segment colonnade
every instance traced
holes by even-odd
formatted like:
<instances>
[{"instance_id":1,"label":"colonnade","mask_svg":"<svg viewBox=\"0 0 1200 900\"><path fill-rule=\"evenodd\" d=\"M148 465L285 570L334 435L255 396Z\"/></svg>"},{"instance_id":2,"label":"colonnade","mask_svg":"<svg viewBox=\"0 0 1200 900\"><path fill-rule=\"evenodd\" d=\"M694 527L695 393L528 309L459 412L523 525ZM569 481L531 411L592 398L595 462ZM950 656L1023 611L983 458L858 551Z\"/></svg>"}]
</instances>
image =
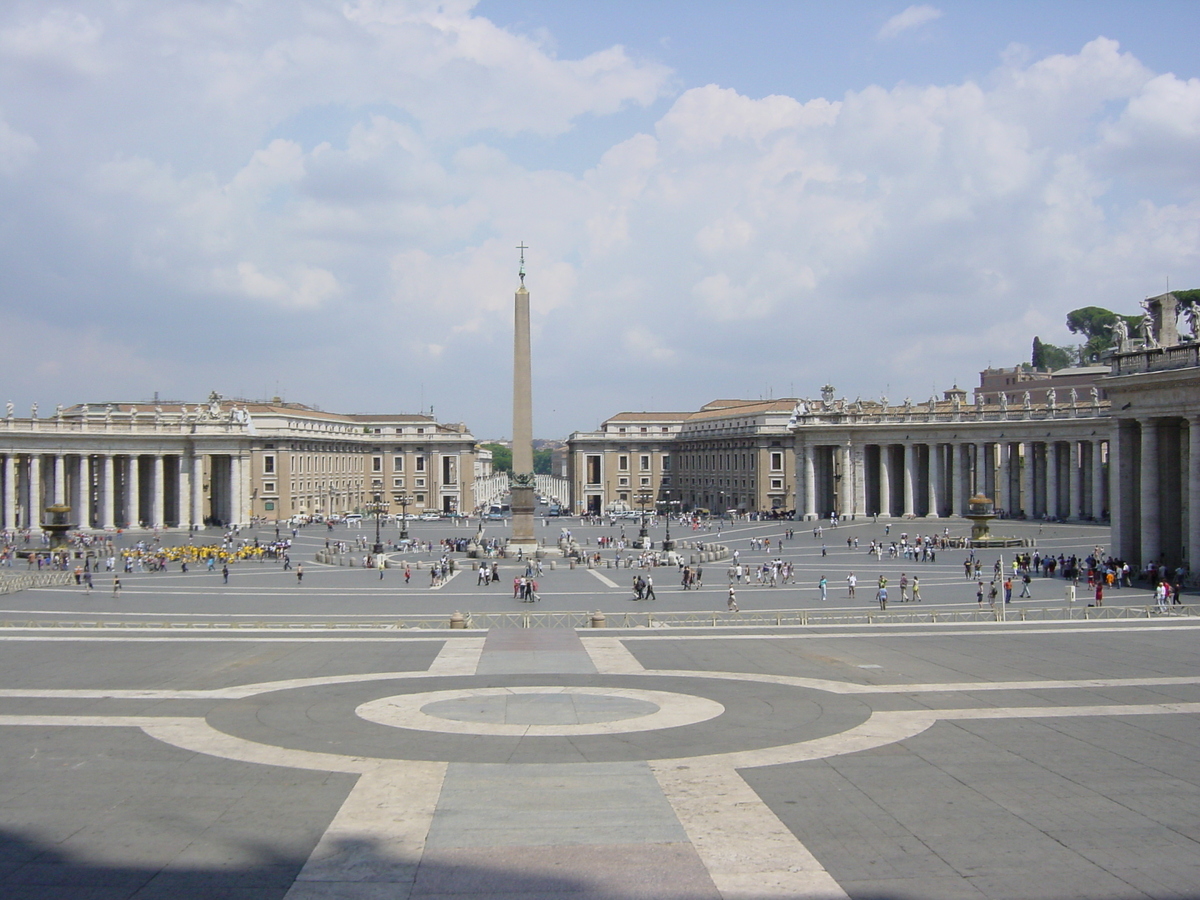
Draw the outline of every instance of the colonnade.
<instances>
[{"instance_id":1,"label":"colonnade","mask_svg":"<svg viewBox=\"0 0 1200 900\"><path fill-rule=\"evenodd\" d=\"M966 513L970 496L983 493L1008 514L1038 518L1098 520L1106 517L1109 507L1108 478L1108 429L1085 439L1075 438L1010 440L991 436L973 440L921 441L917 440L867 441L848 438L832 444L806 438L797 444L797 481L803 514L806 519L824 518L834 511L844 517L870 515L932 518Z\"/></svg>"},{"instance_id":2,"label":"colonnade","mask_svg":"<svg viewBox=\"0 0 1200 900\"><path fill-rule=\"evenodd\" d=\"M1164 564L1173 567L1187 561L1194 568L1200 556L1200 416L1155 416L1116 419L1113 446L1114 485L1113 510L1113 534L1114 552L1127 559L1139 561L1141 565Z\"/></svg>"},{"instance_id":3,"label":"colonnade","mask_svg":"<svg viewBox=\"0 0 1200 900\"><path fill-rule=\"evenodd\" d=\"M145 453L102 452L98 453L43 452L0 452L0 529L35 527L44 519L43 509L53 504L70 506L69 521L83 528L188 527L214 521L226 524L243 522L250 507L250 457L248 453L151 452Z\"/></svg>"}]
</instances>

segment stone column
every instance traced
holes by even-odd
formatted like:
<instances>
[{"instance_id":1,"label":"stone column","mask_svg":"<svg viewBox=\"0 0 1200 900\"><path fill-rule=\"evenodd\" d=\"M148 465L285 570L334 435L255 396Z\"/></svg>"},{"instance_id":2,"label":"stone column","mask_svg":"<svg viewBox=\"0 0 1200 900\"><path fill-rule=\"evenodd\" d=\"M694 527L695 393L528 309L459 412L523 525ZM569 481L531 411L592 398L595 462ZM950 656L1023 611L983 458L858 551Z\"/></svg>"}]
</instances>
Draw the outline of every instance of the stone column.
<instances>
[{"instance_id":1,"label":"stone column","mask_svg":"<svg viewBox=\"0 0 1200 900\"><path fill-rule=\"evenodd\" d=\"M1137 436L1134 431L1134 421L1119 419L1114 422L1110 433L1109 454L1109 498L1113 553L1134 565L1138 551L1137 492L1136 488L1137 470L1134 465Z\"/></svg>"},{"instance_id":2,"label":"stone column","mask_svg":"<svg viewBox=\"0 0 1200 900\"><path fill-rule=\"evenodd\" d=\"M248 453L241 453L239 457L239 504L237 512L237 524L245 524L249 523L250 511L251 460ZM438 490L436 478L432 483L432 490ZM435 508L440 510L440 497L435 502ZM436 474L440 479L440 470Z\"/></svg>"},{"instance_id":3,"label":"stone column","mask_svg":"<svg viewBox=\"0 0 1200 900\"><path fill-rule=\"evenodd\" d=\"M848 445L847 450L852 466L853 488L854 503L851 509L851 516L866 515L866 490L865 451L863 445Z\"/></svg>"},{"instance_id":4,"label":"stone column","mask_svg":"<svg viewBox=\"0 0 1200 900\"><path fill-rule=\"evenodd\" d=\"M1025 441L1021 443L1022 458L1021 483L1021 509L1027 518L1033 518L1036 514L1035 481L1035 470L1036 466L1035 451L1035 443L1031 441Z\"/></svg>"},{"instance_id":5,"label":"stone column","mask_svg":"<svg viewBox=\"0 0 1200 900\"><path fill-rule=\"evenodd\" d=\"M151 516L150 526L156 528L165 524L164 504L165 498L165 470L163 453L159 452L152 456Z\"/></svg>"},{"instance_id":6,"label":"stone column","mask_svg":"<svg viewBox=\"0 0 1200 900\"><path fill-rule=\"evenodd\" d=\"M1189 498L1188 534L1186 544L1188 554L1187 565L1194 574L1200 567L1200 416L1189 420L1188 500Z\"/></svg>"},{"instance_id":7,"label":"stone column","mask_svg":"<svg viewBox=\"0 0 1200 900\"><path fill-rule=\"evenodd\" d=\"M879 448L879 468L878 472L879 490L879 515L886 517L892 517L890 477L890 445L882 444Z\"/></svg>"},{"instance_id":8,"label":"stone column","mask_svg":"<svg viewBox=\"0 0 1200 900\"><path fill-rule=\"evenodd\" d=\"M177 485L176 498L178 527L187 529L191 527L190 508L191 491L190 486L190 466L185 453L180 453L176 458Z\"/></svg>"},{"instance_id":9,"label":"stone column","mask_svg":"<svg viewBox=\"0 0 1200 900\"><path fill-rule=\"evenodd\" d=\"M814 448L805 442L803 449L802 467L804 475L804 517L806 521L812 521L817 518L816 507L816 494Z\"/></svg>"},{"instance_id":10,"label":"stone column","mask_svg":"<svg viewBox=\"0 0 1200 900\"><path fill-rule=\"evenodd\" d=\"M126 459L126 499L128 527L133 528L139 527L141 523L140 470L140 457L136 454L131 454Z\"/></svg>"},{"instance_id":11,"label":"stone column","mask_svg":"<svg viewBox=\"0 0 1200 900\"><path fill-rule=\"evenodd\" d=\"M1083 443L1073 439L1070 443L1068 494L1068 516L1077 519L1083 519L1086 514L1086 492L1084 488L1084 472L1086 467L1085 456L1086 451Z\"/></svg>"},{"instance_id":12,"label":"stone column","mask_svg":"<svg viewBox=\"0 0 1200 900\"><path fill-rule=\"evenodd\" d=\"M98 479L101 497L101 515L100 528L105 529L115 529L115 481L113 467L114 460L111 452L98 455L98 461L100 466Z\"/></svg>"},{"instance_id":13,"label":"stone column","mask_svg":"<svg viewBox=\"0 0 1200 900\"><path fill-rule=\"evenodd\" d=\"M2 505L3 519L3 527L9 529L16 528L17 500L17 471L15 454L9 453L4 455L3 462L3 501Z\"/></svg>"},{"instance_id":14,"label":"stone column","mask_svg":"<svg viewBox=\"0 0 1200 900\"><path fill-rule=\"evenodd\" d=\"M973 494L987 494L986 472L987 460L987 445L983 442L975 444L975 457Z\"/></svg>"},{"instance_id":15,"label":"stone column","mask_svg":"<svg viewBox=\"0 0 1200 900\"><path fill-rule=\"evenodd\" d=\"M71 481L68 503L72 507L71 519L81 527L86 527L90 524L86 520L88 510L85 506L84 499L87 495L85 487L86 456L74 456L75 463L73 467L74 475Z\"/></svg>"},{"instance_id":16,"label":"stone column","mask_svg":"<svg viewBox=\"0 0 1200 900\"><path fill-rule=\"evenodd\" d=\"M939 500L939 485L941 474L940 456L941 445L937 443L929 443L928 448L928 517L933 518L940 517Z\"/></svg>"},{"instance_id":17,"label":"stone column","mask_svg":"<svg viewBox=\"0 0 1200 900\"><path fill-rule=\"evenodd\" d=\"M53 457L53 503L56 505L65 505L66 499L65 456L61 453L56 453Z\"/></svg>"},{"instance_id":18,"label":"stone column","mask_svg":"<svg viewBox=\"0 0 1200 900\"><path fill-rule=\"evenodd\" d=\"M964 510L963 491L964 482L963 471L963 444L952 442L948 446L948 451L950 462L950 469L948 475L951 491L951 515L956 516L962 515Z\"/></svg>"},{"instance_id":19,"label":"stone column","mask_svg":"<svg viewBox=\"0 0 1200 900\"><path fill-rule=\"evenodd\" d=\"M906 441L903 445L903 516L908 517L915 516L914 503L914 461L915 449L912 443Z\"/></svg>"},{"instance_id":20,"label":"stone column","mask_svg":"<svg viewBox=\"0 0 1200 900\"><path fill-rule=\"evenodd\" d=\"M1104 507L1104 493L1105 475L1103 465L1103 441L1097 436L1091 443L1092 458L1091 469L1091 514L1097 521L1101 518Z\"/></svg>"},{"instance_id":21,"label":"stone column","mask_svg":"<svg viewBox=\"0 0 1200 900\"><path fill-rule=\"evenodd\" d=\"M1046 445L1046 514L1053 518L1059 516L1058 474L1059 466L1058 442L1049 441Z\"/></svg>"},{"instance_id":22,"label":"stone column","mask_svg":"<svg viewBox=\"0 0 1200 900\"><path fill-rule=\"evenodd\" d=\"M1140 420L1141 438L1140 476L1138 490L1140 505L1140 524L1139 561L1141 566L1157 561L1160 553L1160 509L1158 468L1159 462L1158 419Z\"/></svg>"},{"instance_id":23,"label":"stone column","mask_svg":"<svg viewBox=\"0 0 1200 900\"><path fill-rule=\"evenodd\" d=\"M39 529L42 521L44 504L41 466L43 457L36 453L29 456L29 483L27 517L26 526Z\"/></svg>"},{"instance_id":24,"label":"stone column","mask_svg":"<svg viewBox=\"0 0 1200 900\"><path fill-rule=\"evenodd\" d=\"M203 474L204 454L194 452L192 458L192 467L191 488L192 492L191 511L191 522L197 526L202 526L205 518L204 501Z\"/></svg>"}]
</instances>

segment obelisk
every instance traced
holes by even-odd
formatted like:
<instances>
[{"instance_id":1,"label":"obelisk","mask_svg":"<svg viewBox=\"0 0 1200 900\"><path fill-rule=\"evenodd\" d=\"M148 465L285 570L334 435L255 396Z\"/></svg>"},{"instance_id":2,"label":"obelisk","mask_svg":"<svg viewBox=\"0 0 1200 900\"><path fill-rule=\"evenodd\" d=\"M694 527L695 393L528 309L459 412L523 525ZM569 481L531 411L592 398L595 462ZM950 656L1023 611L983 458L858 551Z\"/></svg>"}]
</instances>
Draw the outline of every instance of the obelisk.
<instances>
[{"instance_id":1,"label":"obelisk","mask_svg":"<svg viewBox=\"0 0 1200 900\"><path fill-rule=\"evenodd\" d=\"M527 555L533 553L537 548L534 526L535 497L532 437L532 402L529 293L524 284L524 249L528 249L523 243L518 248L521 252L519 275L521 284L515 294L512 473L510 483L512 522L512 532L508 544L510 552L520 551Z\"/></svg>"}]
</instances>

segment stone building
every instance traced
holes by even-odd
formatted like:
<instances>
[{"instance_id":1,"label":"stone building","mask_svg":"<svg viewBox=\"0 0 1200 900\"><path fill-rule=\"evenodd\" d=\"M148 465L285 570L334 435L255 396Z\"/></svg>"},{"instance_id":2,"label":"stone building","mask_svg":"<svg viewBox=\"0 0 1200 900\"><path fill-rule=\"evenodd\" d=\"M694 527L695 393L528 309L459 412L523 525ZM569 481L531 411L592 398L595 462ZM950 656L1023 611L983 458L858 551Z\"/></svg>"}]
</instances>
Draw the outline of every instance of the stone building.
<instances>
[{"instance_id":1,"label":"stone building","mask_svg":"<svg viewBox=\"0 0 1200 900\"><path fill-rule=\"evenodd\" d=\"M1151 564L1184 565L1194 570L1200 557L1200 347L1196 334L1196 310L1188 310L1193 333L1181 335L1176 323L1181 311L1173 294L1167 294L1144 301L1152 336L1113 357L1111 374L1104 382L1112 405L1113 471L1112 537L1114 552L1142 566Z\"/></svg>"},{"instance_id":2,"label":"stone building","mask_svg":"<svg viewBox=\"0 0 1200 900\"><path fill-rule=\"evenodd\" d=\"M205 404L88 403L57 410L51 418L16 417L10 407L0 425L0 528L30 527L41 521L41 510L52 503L67 503L80 527L189 527L206 523L243 524L254 518L277 520L354 511L378 496L391 512L400 513L402 497L409 498L408 513L471 511L474 507L475 440L463 424L444 425L424 415L352 415L329 413L296 403L232 401L213 394Z\"/></svg>"}]
</instances>

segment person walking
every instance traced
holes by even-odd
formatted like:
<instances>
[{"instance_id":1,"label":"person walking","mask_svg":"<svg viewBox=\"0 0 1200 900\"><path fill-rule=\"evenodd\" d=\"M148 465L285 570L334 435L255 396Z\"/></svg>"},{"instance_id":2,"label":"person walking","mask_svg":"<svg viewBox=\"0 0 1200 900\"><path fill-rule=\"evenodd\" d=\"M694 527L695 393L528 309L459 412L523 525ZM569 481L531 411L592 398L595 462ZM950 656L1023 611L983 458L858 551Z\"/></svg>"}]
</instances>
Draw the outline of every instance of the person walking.
<instances>
[{"instance_id":1,"label":"person walking","mask_svg":"<svg viewBox=\"0 0 1200 900\"><path fill-rule=\"evenodd\" d=\"M112 596L119 599L121 591L121 584L120 580L118 576L114 576L113 583L113 589Z\"/></svg>"},{"instance_id":2,"label":"person walking","mask_svg":"<svg viewBox=\"0 0 1200 900\"><path fill-rule=\"evenodd\" d=\"M1031 583L1031 577L1027 568L1022 575L1022 590L1019 596L1021 598L1031 597L1030 587Z\"/></svg>"},{"instance_id":3,"label":"person walking","mask_svg":"<svg viewBox=\"0 0 1200 900\"><path fill-rule=\"evenodd\" d=\"M885 586L880 586L877 591L877 598L881 610L885 610L887 605L887 590Z\"/></svg>"},{"instance_id":4,"label":"person walking","mask_svg":"<svg viewBox=\"0 0 1200 900\"><path fill-rule=\"evenodd\" d=\"M645 579L645 589L644 600L655 600L656 596L654 592L652 575L648 575Z\"/></svg>"},{"instance_id":5,"label":"person walking","mask_svg":"<svg viewBox=\"0 0 1200 900\"><path fill-rule=\"evenodd\" d=\"M822 576L818 582L818 586L821 595L820 599L823 601L827 601L827 580L825 576Z\"/></svg>"},{"instance_id":6,"label":"person walking","mask_svg":"<svg viewBox=\"0 0 1200 900\"><path fill-rule=\"evenodd\" d=\"M302 583L304 572L302 564L298 564L295 571L297 579L298 585Z\"/></svg>"},{"instance_id":7,"label":"person walking","mask_svg":"<svg viewBox=\"0 0 1200 900\"><path fill-rule=\"evenodd\" d=\"M912 600L916 602L921 602L919 579L919 576L914 576L912 580Z\"/></svg>"},{"instance_id":8,"label":"person walking","mask_svg":"<svg viewBox=\"0 0 1200 900\"><path fill-rule=\"evenodd\" d=\"M977 601L979 608L982 608L982 604L984 595L984 590L982 580L977 580L977 589L976 593L977 597Z\"/></svg>"},{"instance_id":9,"label":"person walking","mask_svg":"<svg viewBox=\"0 0 1200 900\"><path fill-rule=\"evenodd\" d=\"M728 611L738 612L740 610L736 600L736 595L734 586L730 584L728 591L727 607Z\"/></svg>"},{"instance_id":10,"label":"person walking","mask_svg":"<svg viewBox=\"0 0 1200 900\"><path fill-rule=\"evenodd\" d=\"M223 563L222 569L223 583L228 584L229 572L228 565Z\"/></svg>"},{"instance_id":11,"label":"person walking","mask_svg":"<svg viewBox=\"0 0 1200 900\"><path fill-rule=\"evenodd\" d=\"M847 576L848 594L848 598L854 598L857 581L856 575L852 572Z\"/></svg>"},{"instance_id":12,"label":"person walking","mask_svg":"<svg viewBox=\"0 0 1200 900\"><path fill-rule=\"evenodd\" d=\"M908 579L907 574L902 572L899 582L900 592L900 598L901 602L908 602L909 599L908 594Z\"/></svg>"}]
</instances>

